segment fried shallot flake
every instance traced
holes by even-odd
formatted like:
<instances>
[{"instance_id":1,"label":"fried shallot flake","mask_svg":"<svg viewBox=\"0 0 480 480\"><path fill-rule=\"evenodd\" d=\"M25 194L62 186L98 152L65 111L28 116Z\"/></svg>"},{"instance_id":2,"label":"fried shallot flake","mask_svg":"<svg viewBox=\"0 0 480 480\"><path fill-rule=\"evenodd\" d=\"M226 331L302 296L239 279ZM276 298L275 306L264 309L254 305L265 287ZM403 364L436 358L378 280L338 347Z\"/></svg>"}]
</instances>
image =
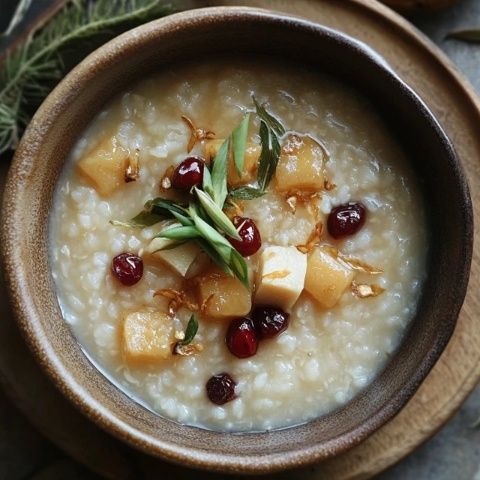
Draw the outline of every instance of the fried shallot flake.
<instances>
[{"instance_id":1,"label":"fried shallot flake","mask_svg":"<svg viewBox=\"0 0 480 480\"><path fill-rule=\"evenodd\" d=\"M168 288L164 289L161 289L155 292L153 296L162 296L170 300L168 307L169 315L174 316L178 309L184 306L188 309L194 311L198 311L198 305L190 301L186 293L182 291L180 291L173 289Z\"/></svg>"},{"instance_id":2,"label":"fried shallot flake","mask_svg":"<svg viewBox=\"0 0 480 480\"><path fill-rule=\"evenodd\" d=\"M175 354L183 356L190 356L203 351L204 349L203 345L199 343L191 343L186 345L182 345L179 341L179 343L176 343L173 350L173 354Z\"/></svg>"},{"instance_id":3,"label":"fried shallot flake","mask_svg":"<svg viewBox=\"0 0 480 480\"><path fill-rule=\"evenodd\" d=\"M324 188L326 191L330 191L336 188L336 184L332 182L327 178L325 176L324 184Z\"/></svg>"},{"instance_id":4,"label":"fried shallot flake","mask_svg":"<svg viewBox=\"0 0 480 480\"><path fill-rule=\"evenodd\" d=\"M332 256L347 265L354 270L370 274L375 275L383 273L382 269L375 267L361 260L351 257L346 256L340 253L336 248L328 246L324 246Z\"/></svg>"},{"instance_id":5,"label":"fried shallot flake","mask_svg":"<svg viewBox=\"0 0 480 480\"><path fill-rule=\"evenodd\" d=\"M139 178L140 174L139 150L140 149L135 149L135 153L133 156L129 156L127 159L125 171L125 181L126 183L130 182L135 181Z\"/></svg>"},{"instance_id":6,"label":"fried shallot flake","mask_svg":"<svg viewBox=\"0 0 480 480\"><path fill-rule=\"evenodd\" d=\"M320 192L291 191L290 191L286 194L285 200L291 211L295 213L299 205L306 207L309 212L314 218L318 218L318 204L317 200L322 196Z\"/></svg>"},{"instance_id":7,"label":"fried shallot flake","mask_svg":"<svg viewBox=\"0 0 480 480\"><path fill-rule=\"evenodd\" d=\"M356 282L352 282L351 286L352 292L354 295L360 298L376 297L386 290L385 289L375 284L367 285L369 284L357 284Z\"/></svg>"},{"instance_id":8,"label":"fried shallot flake","mask_svg":"<svg viewBox=\"0 0 480 480\"><path fill-rule=\"evenodd\" d=\"M324 230L324 226L322 222L318 222L315 226L313 230L308 238L306 243L302 245L297 245L296 247L300 252L304 253L308 253L313 250L314 247L318 244L322 237Z\"/></svg>"},{"instance_id":9,"label":"fried shallot flake","mask_svg":"<svg viewBox=\"0 0 480 480\"><path fill-rule=\"evenodd\" d=\"M207 139L209 140L215 138L215 133L211 131L201 128L197 128L194 124L191 119L184 115L182 115L181 118L189 128L191 132L190 138L187 147L188 154L194 147L197 142L202 141Z\"/></svg>"}]
</instances>

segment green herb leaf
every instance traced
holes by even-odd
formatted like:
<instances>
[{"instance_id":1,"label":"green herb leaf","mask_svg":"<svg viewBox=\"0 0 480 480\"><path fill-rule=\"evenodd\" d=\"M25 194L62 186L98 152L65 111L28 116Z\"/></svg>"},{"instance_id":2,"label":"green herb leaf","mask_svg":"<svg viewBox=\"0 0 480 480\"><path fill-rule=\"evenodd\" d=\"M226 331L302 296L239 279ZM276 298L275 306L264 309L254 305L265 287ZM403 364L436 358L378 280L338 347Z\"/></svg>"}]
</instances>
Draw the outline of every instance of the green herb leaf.
<instances>
[{"instance_id":1,"label":"green herb leaf","mask_svg":"<svg viewBox=\"0 0 480 480\"><path fill-rule=\"evenodd\" d=\"M183 226L193 226L194 224L190 217L189 216L172 211L172 213L173 217L179 221Z\"/></svg>"},{"instance_id":2,"label":"green herb leaf","mask_svg":"<svg viewBox=\"0 0 480 480\"><path fill-rule=\"evenodd\" d=\"M214 263L226 273L231 276L235 276L233 272L229 266L223 259L219 254L217 250L203 238L198 238L195 240L198 245L210 258Z\"/></svg>"},{"instance_id":3,"label":"green herb leaf","mask_svg":"<svg viewBox=\"0 0 480 480\"><path fill-rule=\"evenodd\" d=\"M264 106L259 104L253 95L252 98L256 108L256 112L259 117L266 125L270 129L276 134L281 137L286 133L285 129L282 124L265 109Z\"/></svg>"},{"instance_id":4,"label":"green herb leaf","mask_svg":"<svg viewBox=\"0 0 480 480\"><path fill-rule=\"evenodd\" d=\"M244 117L242 121L238 126L232 133L233 152L235 167L239 176L242 177L244 168L244 161L247 139L250 116L248 112Z\"/></svg>"},{"instance_id":5,"label":"green herb leaf","mask_svg":"<svg viewBox=\"0 0 480 480\"><path fill-rule=\"evenodd\" d=\"M204 169L202 187L204 191L210 195L210 197L214 198L214 192L211 175L210 171L206 165L205 165Z\"/></svg>"},{"instance_id":6,"label":"green herb leaf","mask_svg":"<svg viewBox=\"0 0 480 480\"><path fill-rule=\"evenodd\" d=\"M144 210L136 216L128 221L111 220L110 223L115 226L130 228L143 228L151 226L162 221L164 217L154 214L146 210Z\"/></svg>"},{"instance_id":7,"label":"green herb leaf","mask_svg":"<svg viewBox=\"0 0 480 480\"><path fill-rule=\"evenodd\" d=\"M257 177L257 180L260 190L264 191L270 182L275 172L279 160L281 147L277 137L273 131L261 120L260 129L260 136L262 148L259 161L259 165Z\"/></svg>"},{"instance_id":8,"label":"green herb leaf","mask_svg":"<svg viewBox=\"0 0 480 480\"><path fill-rule=\"evenodd\" d=\"M173 12L172 7L159 0L96 0L95 2L72 0L42 28L26 38L23 44L9 53L0 70L0 153L10 148L15 148L24 129L36 109L56 84L76 64L89 53L120 33L129 29Z\"/></svg>"},{"instance_id":9,"label":"green herb leaf","mask_svg":"<svg viewBox=\"0 0 480 480\"><path fill-rule=\"evenodd\" d=\"M258 188L247 186L243 186L245 187L240 187L229 192L229 198L241 200L249 200L253 199L258 198L266 194L266 192Z\"/></svg>"},{"instance_id":10,"label":"green herb leaf","mask_svg":"<svg viewBox=\"0 0 480 480\"><path fill-rule=\"evenodd\" d=\"M194 239L200 236L198 230L193 226L178 226L180 227L167 228L156 235L154 238L163 238L177 240L185 240Z\"/></svg>"},{"instance_id":11,"label":"green herb leaf","mask_svg":"<svg viewBox=\"0 0 480 480\"><path fill-rule=\"evenodd\" d=\"M194 222L197 229L203 238L216 248L219 254L226 263L230 265L230 257L232 246L219 232L199 216L195 208L194 207L190 209L190 214Z\"/></svg>"},{"instance_id":12,"label":"green herb leaf","mask_svg":"<svg viewBox=\"0 0 480 480\"><path fill-rule=\"evenodd\" d=\"M470 29L467 29L450 32L446 37L448 39L455 39L467 42L474 43L480 43L480 28L474 28Z\"/></svg>"},{"instance_id":13,"label":"green herb leaf","mask_svg":"<svg viewBox=\"0 0 480 480\"><path fill-rule=\"evenodd\" d=\"M198 230L202 236L215 250L223 262L238 279L248 288L249 283L248 276L248 268L244 259L222 235L199 216L194 206L192 204L189 209L190 214Z\"/></svg>"},{"instance_id":14,"label":"green herb leaf","mask_svg":"<svg viewBox=\"0 0 480 480\"><path fill-rule=\"evenodd\" d=\"M222 209L228 192L227 187L227 166L230 150L230 138L227 138L222 144L217 155L214 159L213 166L211 173L211 178L213 194L213 198L216 204Z\"/></svg>"},{"instance_id":15,"label":"green herb leaf","mask_svg":"<svg viewBox=\"0 0 480 480\"><path fill-rule=\"evenodd\" d=\"M145 210L164 218L176 218L174 214L185 216L186 210L185 208L170 200L159 197L149 201L145 205Z\"/></svg>"},{"instance_id":16,"label":"green herb leaf","mask_svg":"<svg viewBox=\"0 0 480 480\"><path fill-rule=\"evenodd\" d=\"M208 216L218 228L226 234L238 240L241 240L241 238L235 227L231 221L218 205L213 201L209 195L195 187L194 190L196 194L201 205Z\"/></svg>"},{"instance_id":17,"label":"green herb leaf","mask_svg":"<svg viewBox=\"0 0 480 480\"><path fill-rule=\"evenodd\" d=\"M17 26L23 20L29 9L32 2L32 0L20 0L10 21L6 30L0 33L0 37L5 36L9 36Z\"/></svg>"},{"instance_id":18,"label":"green herb leaf","mask_svg":"<svg viewBox=\"0 0 480 480\"><path fill-rule=\"evenodd\" d=\"M185 333L184 339L178 342L177 341L177 345L184 346L190 344L193 340L197 333L199 325L197 320L194 314L192 314L186 328Z\"/></svg>"},{"instance_id":19,"label":"green herb leaf","mask_svg":"<svg viewBox=\"0 0 480 480\"><path fill-rule=\"evenodd\" d=\"M231 254L231 258L230 262L231 268L235 275L243 284L248 290L249 288L248 267L243 257L236 249L232 248Z\"/></svg>"},{"instance_id":20,"label":"green herb leaf","mask_svg":"<svg viewBox=\"0 0 480 480\"><path fill-rule=\"evenodd\" d=\"M160 198L155 198L155 199L147 201L142 211L137 215L128 221L110 220L111 225L132 228L143 228L151 226L165 219L175 218L183 225L190 226L194 223L185 215L186 211L185 208L169 200Z\"/></svg>"}]
</instances>

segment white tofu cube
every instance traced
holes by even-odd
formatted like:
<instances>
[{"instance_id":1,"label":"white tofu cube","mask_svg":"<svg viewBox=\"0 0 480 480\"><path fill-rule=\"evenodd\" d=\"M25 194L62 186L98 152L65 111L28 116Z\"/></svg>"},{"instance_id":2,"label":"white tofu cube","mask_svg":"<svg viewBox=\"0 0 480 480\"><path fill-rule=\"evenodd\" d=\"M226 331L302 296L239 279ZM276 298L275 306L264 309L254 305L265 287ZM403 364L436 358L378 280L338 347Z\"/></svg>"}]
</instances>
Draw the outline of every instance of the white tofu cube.
<instances>
[{"instance_id":1,"label":"white tofu cube","mask_svg":"<svg viewBox=\"0 0 480 480\"><path fill-rule=\"evenodd\" d=\"M307 256L299 251L293 246L289 247L274 246L265 248L261 255L259 269L257 279L257 287L255 299L256 304L272 305L277 306L285 310L290 310L298 299L303 289L307 267Z\"/></svg>"}]
</instances>

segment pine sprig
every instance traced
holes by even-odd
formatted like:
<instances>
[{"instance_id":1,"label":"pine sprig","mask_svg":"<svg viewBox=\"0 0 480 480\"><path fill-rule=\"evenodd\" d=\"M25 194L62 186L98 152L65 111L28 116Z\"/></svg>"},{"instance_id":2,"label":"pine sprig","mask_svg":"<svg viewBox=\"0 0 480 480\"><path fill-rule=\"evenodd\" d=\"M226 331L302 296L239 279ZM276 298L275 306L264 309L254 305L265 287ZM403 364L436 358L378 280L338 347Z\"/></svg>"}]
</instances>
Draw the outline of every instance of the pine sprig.
<instances>
[{"instance_id":1,"label":"pine sprig","mask_svg":"<svg viewBox=\"0 0 480 480\"><path fill-rule=\"evenodd\" d=\"M76 62L110 38L130 28L173 12L172 7L161 0L71 0L67 6L39 31L28 37L24 44L7 56L0 70L0 153L17 146L20 137L35 110L56 84Z\"/></svg>"}]
</instances>

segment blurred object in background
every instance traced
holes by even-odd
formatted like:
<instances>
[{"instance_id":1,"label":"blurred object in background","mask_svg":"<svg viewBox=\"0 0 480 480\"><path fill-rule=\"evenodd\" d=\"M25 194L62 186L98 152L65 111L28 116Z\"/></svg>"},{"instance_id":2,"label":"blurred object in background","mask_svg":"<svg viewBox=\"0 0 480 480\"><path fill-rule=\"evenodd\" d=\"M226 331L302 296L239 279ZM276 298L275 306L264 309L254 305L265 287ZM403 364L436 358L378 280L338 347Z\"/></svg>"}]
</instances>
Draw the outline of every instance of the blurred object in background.
<instances>
[{"instance_id":1,"label":"blurred object in background","mask_svg":"<svg viewBox=\"0 0 480 480\"><path fill-rule=\"evenodd\" d=\"M382 2L395 9L403 13L420 12L424 11L425 12L437 10L448 7L456 3L460 0L381 0Z\"/></svg>"}]
</instances>

